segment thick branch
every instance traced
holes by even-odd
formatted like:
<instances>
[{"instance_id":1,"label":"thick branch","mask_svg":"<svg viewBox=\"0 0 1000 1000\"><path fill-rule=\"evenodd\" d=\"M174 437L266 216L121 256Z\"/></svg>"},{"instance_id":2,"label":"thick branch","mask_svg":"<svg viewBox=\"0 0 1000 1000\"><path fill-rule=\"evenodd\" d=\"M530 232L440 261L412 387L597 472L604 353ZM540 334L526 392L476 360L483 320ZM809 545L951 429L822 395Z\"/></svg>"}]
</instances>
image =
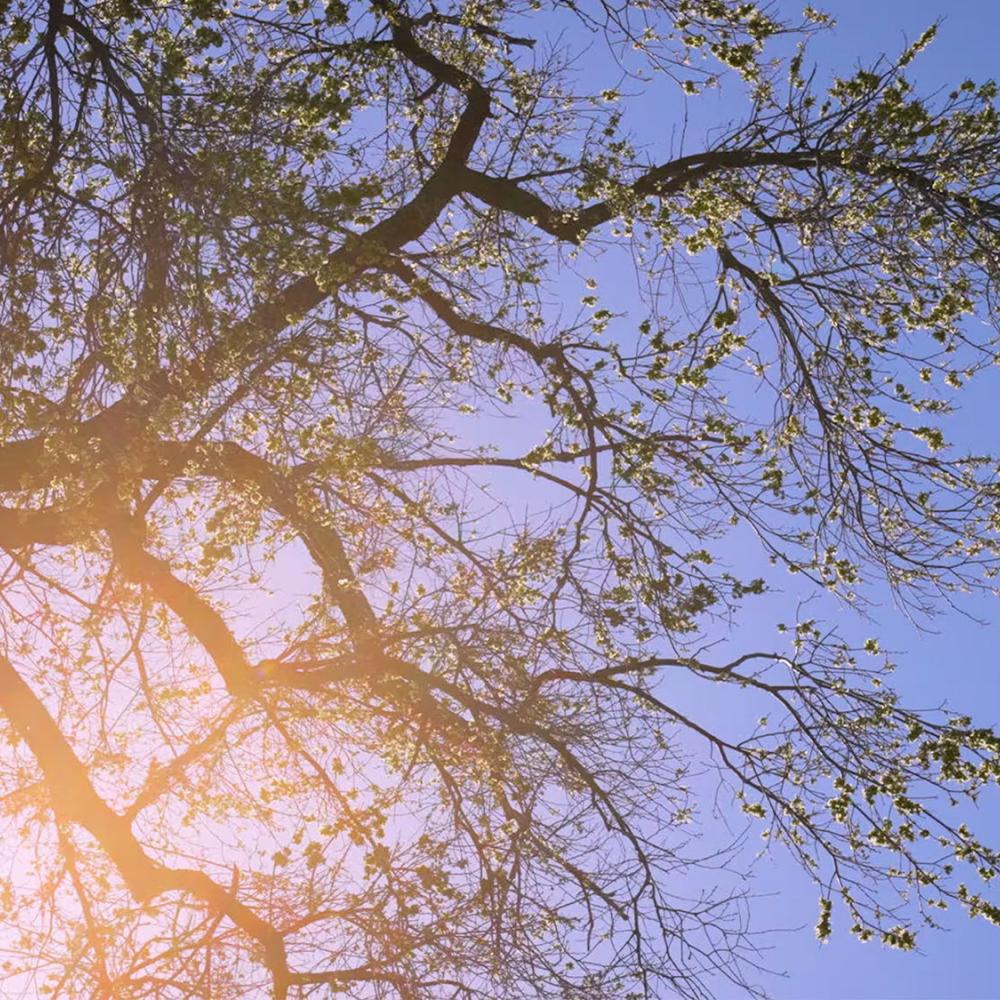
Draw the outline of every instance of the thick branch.
<instances>
[{"instance_id":1,"label":"thick branch","mask_svg":"<svg viewBox=\"0 0 1000 1000\"><path fill-rule=\"evenodd\" d=\"M132 894L138 901L146 901L167 891L188 892L230 918L234 924L260 942L264 949L265 961L274 979L276 997L282 1000L287 994L289 977L283 939L277 930L202 872L189 869L171 869L151 859L134 836L127 820L112 810L96 793L85 768L44 706L6 657L0 656L0 708L38 761L58 812L89 831L114 863Z\"/></svg>"},{"instance_id":2,"label":"thick branch","mask_svg":"<svg viewBox=\"0 0 1000 1000\"><path fill-rule=\"evenodd\" d=\"M613 201L605 200L575 209L554 206L514 181L487 175L467 167L463 172L464 191L490 206L530 220L540 228L562 240L577 243L592 230L615 217L618 211ZM634 195L664 197L677 193L716 173L754 167L779 166L796 169L818 166L821 157L842 164L839 152L821 154L811 150L787 152L745 150L737 149L709 151L676 159L648 170L625 189Z\"/></svg>"},{"instance_id":3,"label":"thick branch","mask_svg":"<svg viewBox=\"0 0 1000 1000\"><path fill-rule=\"evenodd\" d=\"M120 524L110 531L113 550L125 574L135 582L148 586L157 598L170 608L181 620L190 633L197 638L215 662L230 694L237 697L251 697L257 692L257 679L240 644L235 638L221 615L188 584L173 575L168 563L145 550L131 525Z\"/></svg>"},{"instance_id":4,"label":"thick branch","mask_svg":"<svg viewBox=\"0 0 1000 1000\"><path fill-rule=\"evenodd\" d=\"M806 170L819 167L896 181L917 191L927 199L951 201L965 212L978 217L1000 219L1000 208L990 201L941 188L915 167L858 154L852 150L807 148L787 151L741 149L713 150L678 158L650 169L622 189L637 197L667 197L678 194L715 174L745 169L775 167L793 170ZM615 217L620 211L614 200L607 199L577 208L555 206L513 180L488 175L467 167L462 172L463 190L489 206L521 217L561 240L578 244L591 230Z\"/></svg>"},{"instance_id":5,"label":"thick branch","mask_svg":"<svg viewBox=\"0 0 1000 1000\"><path fill-rule=\"evenodd\" d=\"M34 545L66 545L79 542L99 526L93 503L87 502L68 509L45 508L37 510L0 507L0 548L16 549Z\"/></svg>"}]
</instances>

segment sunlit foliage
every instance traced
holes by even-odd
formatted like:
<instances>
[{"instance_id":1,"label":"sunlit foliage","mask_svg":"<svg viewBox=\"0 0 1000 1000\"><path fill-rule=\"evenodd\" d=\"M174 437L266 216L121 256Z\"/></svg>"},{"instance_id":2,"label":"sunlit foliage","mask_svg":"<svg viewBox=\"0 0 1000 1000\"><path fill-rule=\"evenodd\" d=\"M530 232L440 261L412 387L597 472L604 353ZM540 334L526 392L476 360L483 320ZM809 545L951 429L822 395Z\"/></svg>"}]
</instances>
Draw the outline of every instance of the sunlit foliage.
<instances>
[{"instance_id":1,"label":"sunlit foliage","mask_svg":"<svg viewBox=\"0 0 1000 1000\"><path fill-rule=\"evenodd\" d=\"M932 31L898 57L836 79L813 71L806 42L828 19L724 0L309 2L305 0L14 0L0 4L0 325L0 584L3 844L15 860L3 885L0 968L10 989L67 997L699 997L756 988L752 908L723 869L743 864L742 831L795 858L820 895L819 936L842 929L904 949L948 905L997 922L1000 912L978 888L1000 861L950 807L1000 778L1000 740L967 718L908 709L887 684L892 665L868 632L842 637L791 603L763 649L742 640L739 623L772 611L769 583L779 577L858 607L884 587L914 616L990 583L999 566L997 463L948 440L954 393L997 360L994 299L1000 259L1000 135L995 86L968 81L925 101L908 77ZM719 89L742 103L741 119L701 136L635 133L629 109L656 100L667 116ZM622 274L639 288L622 313Z\"/></svg>"}]
</instances>

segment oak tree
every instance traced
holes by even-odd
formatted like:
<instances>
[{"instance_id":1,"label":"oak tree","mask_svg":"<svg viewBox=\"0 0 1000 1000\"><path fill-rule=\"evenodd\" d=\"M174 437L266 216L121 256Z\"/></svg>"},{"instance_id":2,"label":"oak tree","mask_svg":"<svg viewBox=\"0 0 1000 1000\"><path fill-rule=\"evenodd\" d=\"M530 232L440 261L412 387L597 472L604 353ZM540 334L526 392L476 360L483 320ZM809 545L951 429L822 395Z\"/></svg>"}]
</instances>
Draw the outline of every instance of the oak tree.
<instances>
[{"instance_id":1,"label":"oak tree","mask_svg":"<svg viewBox=\"0 0 1000 1000\"><path fill-rule=\"evenodd\" d=\"M1000 738L965 717L910 709L887 685L892 665L864 630L845 636L789 606L771 646L745 642L739 623L771 611L767 591L783 578L861 608L883 587L916 616L991 582L999 567L997 461L949 441L954 392L998 360L995 301L1000 263L1000 128L993 84L957 81L955 91L920 98L910 68L932 31L894 59L829 79L812 68L806 42L827 20L730 0L5 0L0 6L0 493L0 691L3 842L13 861L2 884L4 988L65 997L696 997L755 989L751 905L716 869L740 861L743 824L771 850L789 853L818 888L821 938L838 927L903 948L949 904L997 922L1000 912L975 885L994 876L999 856L950 807L1000 778ZM680 133L678 116L721 88L742 109L733 121ZM621 307L623 273L638 289Z\"/></svg>"}]
</instances>

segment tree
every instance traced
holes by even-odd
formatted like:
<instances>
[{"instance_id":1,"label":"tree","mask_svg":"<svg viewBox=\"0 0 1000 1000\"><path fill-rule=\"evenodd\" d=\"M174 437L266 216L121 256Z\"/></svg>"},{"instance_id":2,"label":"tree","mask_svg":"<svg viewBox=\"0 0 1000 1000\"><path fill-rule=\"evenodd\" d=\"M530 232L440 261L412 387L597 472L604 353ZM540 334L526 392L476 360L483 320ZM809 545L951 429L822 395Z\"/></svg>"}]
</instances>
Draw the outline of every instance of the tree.
<instances>
[{"instance_id":1,"label":"tree","mask_svg":"<svg viewBox=\"0 0 1000 1000\"><path fill-rule=\"evenodd\" d=\"M862 609L881 581L915 616L991 582L999 567L997 462L948 443L950 394L997 360L994 302L1000 259L1000 126L992 83L921 100L906 73L932 31L898 57L825 84L808 67L805 44L826 18L808 10L802 23L732 0L361 2L178 0L15 0L2 6L2 301L0 491L4 841L17 855L4 885L4 973L10 985L64 997L697 997L755 987L747 901L715 871L741 848L720 842L710 803L794 857L819 889L821 938L839 922L902 949L951 902L998 923L1000 911L966 881L994 877L999 857L948 809L1000 779L998 736L955 714L910 710L885 684L892 666L875 641L842 636L791 608L771 649L739 644L778 569ZM695 147L629 134L628 108L644 92L675 103L721 86L743 95L745 116ZM604 294L617 252L634 260L645 312L619 313ZM745 575L727 564L733 538L755 538L761 571ZM712 717L724 693L742 721Z\"/></svg>"}]
</instances>

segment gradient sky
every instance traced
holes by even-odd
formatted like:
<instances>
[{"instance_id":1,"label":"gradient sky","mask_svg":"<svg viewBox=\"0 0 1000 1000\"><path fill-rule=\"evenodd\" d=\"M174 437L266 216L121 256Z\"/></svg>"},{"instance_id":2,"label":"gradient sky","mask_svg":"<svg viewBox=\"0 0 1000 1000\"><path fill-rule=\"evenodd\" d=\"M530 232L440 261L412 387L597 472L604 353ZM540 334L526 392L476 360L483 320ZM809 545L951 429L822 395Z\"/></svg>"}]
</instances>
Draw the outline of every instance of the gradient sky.
<instances>
[{"instance_id":1,"label":"gradient sky","mask_svg":"<svg viewBox=\"0 0 1000 1000\"><path fill-rule=\"evenodd\" d=\"M755 929L785 928L761 938L761 964L786 976L761 978L761 985L778 1000L1000 1000L1000 929L953 910L944 917L950 931L918 935L918 953L898 953L874 941L863 945L848 933L848 914L834 907L834 938L821 946L815 937L818 891L780 849L758 861L751 885ZM846 76L861 64L872 64L881 53L897 54L935 21L944 19L937 39L914 63L910 72L921 94L950 89L966 77L982 80L1000 75L1000 0L813 0L814 5L837 18L836 29L818 34L808 49L823 78L834 72ZM851 635L878 634L883 647L899 653L895 687L908 705L930 708L942 705L972 714L977 724L1000 727L1000 673L996 668L1000 629L983 623L1000 617L1000 598L971 598L960 611L945 611L918 629L888 602L872 610L877 626L861 622L853 612L828 600L817 601L817 615ZM684 102L665 99L663 86L628 97L628 118L637 137L648 138L654 159L697 150L707 130L740 117L747 108L732 89ZM1000 368L993 379L984 376L961 394L962 410L951 422L952 438L968 449L1000 452ZM733 638L742 650L775 647L774 622L791 619L800 592L781 578L773 595L748 605ZM502 440L511 448L537 444L537 426L528 420L479 414L461 429L466 442ZM600 262L602 304L623 315L638 307L630 297L636 284L629 264L610 255ZM990 843L1000 842L1000 797L997 793L971 825ZM745 564L750 577L761 573L761 554L734 533L728 555L734 570ZM597 43L563 37L560 43L578 50L577 72L587 72L601 56ZM779 11L794 20L804 0L775 0ZM715 703L699 706L724 725L728 707ZM510 490L523 491L521 479L511 475ZM710 816L704 816L707 838L714 837ZM724 986L717 985L721 1000L731 1000ZM529 508L539 496L520 495ZM683 699L686 693L672 686L671 696ZM508 482L498 473L496 485L501 490ZM518 417L530 411L525 403Z\"/></svg>"},{"instance_id":2,"label":"gradient sky","mask_svg":"<svg viewBox=\"0 0 1000 1000\"><path fill-rule=\"evenodd\" d=\"M1000 1000L1000 929L953 910L944 919L950 931L920 935L918 953L899 953L874 942L863 946L847 932L848 915L835 907L833 939L821 945L815 936L818 890L779 848L758 862L752 884L754 925L759 930L785 928L761 938L761 963L785 977L762 977L762 985L778 1000ZM846 75L884 53L895 54L937 19L944 19L936 42L914 62L911 72L922 94L949 89L967 77L982 80L1000 75L1000 0L812 0L837 19L837 27L814 38L808 56L819 65L821 78L832 72ZM817 614L851 635L878 635L884 648L896 651L900 668L894 683L906 704L930 708L942 705L973 715L976 724L1000 728L1000 672L997 667L1000 627L986 624L1000 618L1000 599L981 596L970 599L958 610L945 609L933 621L910 622L888 601L872 610L876 625L863 624L851 611L826 598L816 601ZM659 157L699 149L705 128L738 117L746 107L729 90L692 100L685 120L684 103L646 96L629 103L635 133L648 137ZM1000 452L1000 367L965 389L949 435L967 449ZM732 639L742 650L774 647L776 620L792 620L797 599L803 594L792 579L777 578L773 594L748 604ZM634 281L609 258L601 278L602 304L627 316ZM734 531L727 554L738 575L751 577L761 570L760 551ZM974 827L989 844L1000 843L1000 792L983 804ZM301 561L289 553L288 564L277 568L287 579L286 594L301 594ZM538 443L537 426L524 419L505 437L524 432L528 446ZM807 0L774 0L777 9L792 18ZM722 727L730 709L714 691L720 702L698 706L719 715ZM705 814L708 841L722 833ZM670 693L682 702L688 695L681 684ZM481 432L501 431L476 417ZM730 1000L731 994L720 986L720 1000ZM582 54L579 66L597 56Z\"/></svg>"}]
</instances>

